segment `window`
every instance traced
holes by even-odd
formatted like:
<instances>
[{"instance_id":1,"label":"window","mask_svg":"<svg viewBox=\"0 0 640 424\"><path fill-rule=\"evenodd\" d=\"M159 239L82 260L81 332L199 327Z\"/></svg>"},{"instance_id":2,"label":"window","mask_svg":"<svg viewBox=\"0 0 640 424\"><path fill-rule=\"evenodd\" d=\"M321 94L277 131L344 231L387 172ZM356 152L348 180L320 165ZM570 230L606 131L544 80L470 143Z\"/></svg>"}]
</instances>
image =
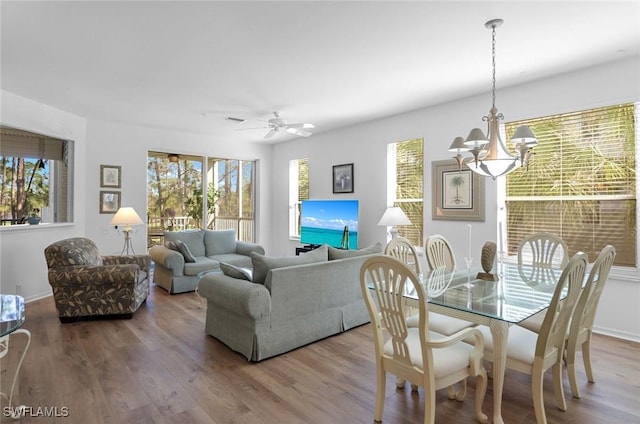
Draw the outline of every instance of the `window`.
<instances>
[{"instance_id":1,"label":"window","mask_svg":"<svg viewBox=\"0 0 640 424\"><path fill-rule=\"evenodd\" d=\"M208 212L207 227L218 230L234 229L239 240L251 242L255 242L255 207L254 198L255 162L231 159L209 158L209 163L207 208Z\"/></svg>"},{"instance_id":2,"label":"window","mask_svg":"<svg viewBox=\"0 0 640 424\"><path fill-rule=\"evenodd\" d=\"M289 232L290 238L300 238L300 221L302 200L309 200L309 162L307 158L295 159L289 162Z\"/></svg>"},{"instance_id":3,"label":"window","mask_svg":"<svg viewBox=\"0 0 640 424\"><path fill-rule=\"evenodd\" d=\"M255 209L254 200L255 162L220 158L206 158L198 156L168 154L161 152L149 152L147 181L148 187L148 197L147 202L148 216L147 220L149 245L161 243L164 231L176 231L188 229L206 228L220 230L235 229L238 240L255 242ZM207 163L206 184L204 182L203 163ZM207 196L203 197L203 186Z\"/></svg>"},{"instance_id":4,"label":"window","mask_svg":"<svg viewBox=\"0 0 640 424\"><path fill-rule=\"evenodd\" d=\"M617 253L615 264L622 266L637 266L636 177L636 144L638 109L633 103L509 123L505 125L507 140L521 124L529 125L537 136L539 143L534 150L535 154L527 172L514 172L506 177L507 246L509 254L515 254L520 241L525 235L535 232L546 231L559 235L569 245L569 255L584 250L589 256L590 261L594 260L601 249L608 244L615 246Z\"/></svg>"},{"instance_id":5,"label":"window","mask_svg":"<svg viewBox=\"0 0 640 424\"><path fill-rule=\"evenodd\" d=\"M72 216L73 184L72 186L73 142L2 126L1 130L0 157L0 221L3 226L25 224L30 216L40 217L42 223L71 222Z\"/></svg>"},{"instance_id":6,"label":"window","mask_svg":"<svg viewBox=\"0 0 640 424\"><path fill-rule=\"evenodd\" d=\"M421 246L423 242L423 184L424 180L423 167L424 158L423 153L423 138L404 141L389 143L387 150L387 193L388 205L399 206L405 213L413 225L398 226L398 235L407 239L417 246Z\"/></svg>"}]
</instances>

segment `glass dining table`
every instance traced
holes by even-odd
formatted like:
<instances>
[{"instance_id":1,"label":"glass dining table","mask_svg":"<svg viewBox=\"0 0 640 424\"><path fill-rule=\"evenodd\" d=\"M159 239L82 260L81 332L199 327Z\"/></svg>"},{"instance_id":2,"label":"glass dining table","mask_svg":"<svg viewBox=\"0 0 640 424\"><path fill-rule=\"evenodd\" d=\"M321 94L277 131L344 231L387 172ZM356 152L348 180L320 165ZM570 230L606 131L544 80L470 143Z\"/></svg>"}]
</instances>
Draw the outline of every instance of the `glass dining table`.
<instances>
[{"instance_id":1,"label":"glass dining table","mask_svg":"<svg viewBox=\"0 0 640 424\"><path fill-rule=\"evenodd\" d=\"M428 310L489 327L493 338L494 348L493 377L493 422L500 424L504 423L501 412L502 398L506 365L507 341L510 326L518 323L547 308L551 301L555 285L561 274L562 270L548 270L544 283L539 283L536 278L537 273L530 267L504 262L497 265L497 281L489 281L477 278L478 273L483 271L479 268L459 268L452 271L441 269L430 271L421 276L428 298ZM408 305L418 301L415 290L411 285L407 285L404 295Z\"/></svg>"}]
</instances>

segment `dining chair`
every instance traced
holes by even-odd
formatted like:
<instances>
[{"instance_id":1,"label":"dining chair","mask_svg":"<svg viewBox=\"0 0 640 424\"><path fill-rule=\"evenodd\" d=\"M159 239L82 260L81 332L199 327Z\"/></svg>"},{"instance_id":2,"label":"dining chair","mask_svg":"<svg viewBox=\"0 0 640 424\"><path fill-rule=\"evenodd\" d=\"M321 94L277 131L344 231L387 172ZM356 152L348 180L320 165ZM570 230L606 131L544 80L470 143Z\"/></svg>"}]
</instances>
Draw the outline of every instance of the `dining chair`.
<instances>
[{"instance_id":1,"label":"dining chair","mask_svg":"<svg viewBox=\"0 0 640 424\"><path fill-rule=\"evenodd\" d=\"M591 270L571 320L567 343L565 360L567 365L569 379L573 397L580 398L580 394L578 386L575 365L576 350L581 347L584 365L587 378L590 383L595 383L592 369L590 355L591 337L597 308L601 294L616 256L616 249L608 244L599 254Z\"/></svg>"},{"instance_id":2,"label":"dining chair","mask_svg":"<svg viewBox=\"0 0 640 424\"><path fill-rule=\"evenodd\" d=\"M371 319L374 339L377 384L374 417L375 422L382 422L386 384L386 374L390 373L425 389L425 423L435 423L435 392L472 376L476 377L475 415L477 420L482 423L487 422L487 417L481 409L487 386L487 374L482 364L483 340L481 333L474 328L466 328L453 335L445 336L429 330L428 313L426 294L415 273L408 266L394 258L382 254L367 259L360 269L360 280L362 292ZM410 281L417 292L419 315L419 326L410 328L406 323L404 295L405 287ZM473 346L462 342L466 338L473 338ZM456 398L463 401L465 394L463 390Z\"/></svg>"},{"instance_id":3,"label":"dining chair","mask_svg":"<svg viewBox=\"0 0 640 424\"><path fill-rule=\"evenodd\" d=\"M543 388L544 374L548 369L552 369L553 384L557 407L562 411L566 410L566 403L563 390L562 375L562 363L566 336L570 320L579 298L588 260L587 254L578 251L571 259L563 270L554 290L551 302L538 333L519 326L512 326L509 331L507 342L507 356L506 367L527 374L531 376L531 387L536 419L537 424L543 424L547 423L544 403ZM489 361L493 361L493 342L489 326L477 326L485 338L485 353L484 358ZM561 298L566 292L566 297Z\"/></svg>"},{"instance_id":4,"label":"dining chair","mask_svg":"<svg viewBox=\"0 0 640 424\"><path fill-rule=\"evenodd\" d=\"M524 238L519 245L517 254L518 258L518 269L524 281L537 286L549 286L550 290L553 291L553 285L557 279L557 273L568 263L568 246L560 237L554 234L546 232L538 232Z\"/></svg>"},{"instance_id":5,"label":"dining chair","mask_svg":"<svg viewBox=\"0 0 640 424\"><path fill-rule=\"evenodd\" d=\"M590 343L595 316L600 297L617 252L613 246L607 245L599 254L592 266L585 284L582 290L570 322L566 338L565 353L564 359L566 364L573 398L581 398L577 382L577 376L575 367L576 351L581 348L586 375L589 382L595 382L590 358ZM536 332L540 332L540 325L535 325L537 321L531 321L526 328Z\"/></svg>"},{"instance_id":6,"label":"dining chair","mask_svg":"<svg viewBox=\"0 0 640 424\"><path fill-rule=\"evenodd\" d=\"M420 276L422 272L421 266L416 249L408 239L401 237L397 237L390 240L386 245L384 253L389 256L393 257L408 265L412 268L416 275Z\"/></svg>"},{"instance_id":7,"label":"dining chair","mask_svg":"<svg viewBox=\"0 0 640 424\"><path fill-rule=\"evenodd\" d=\"M428 266L432 272L436 270L444 270L448 272L453 272L457 266L451 245L446 238L438 234L429 235L425 240L425 252ZM475 325L471 322L437 313L435 312L429 312L429 325L432 330L446 335L453 334L464 328ZM417 316L408 320L411 327L417 326Z\"/></svg>"},{"instance_id":8,"label":"dining chair","mask_svg":"<svg viewBox=\"0 0 640 424\"><path fill-rule=\"evenodd\" d=\"M441 235L437 234L434 234L427 237L424 244L427 263L431 270L442 267L444 267L449 270L454 270L456 266L455 255L453 254L453 250L447 239Z\"/></svg>"}]
</instances>

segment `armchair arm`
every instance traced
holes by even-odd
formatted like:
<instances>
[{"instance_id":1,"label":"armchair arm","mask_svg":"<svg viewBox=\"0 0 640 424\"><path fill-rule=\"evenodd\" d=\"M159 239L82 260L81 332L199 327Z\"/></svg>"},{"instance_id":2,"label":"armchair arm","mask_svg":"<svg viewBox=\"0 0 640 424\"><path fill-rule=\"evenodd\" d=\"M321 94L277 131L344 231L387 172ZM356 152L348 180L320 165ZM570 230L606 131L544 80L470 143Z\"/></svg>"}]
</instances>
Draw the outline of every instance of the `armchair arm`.
<instances>
[{"instance_id":1,"label":"armchair arm","mask_svg":"<svg viewBox=\"0 0 640 424\"><path fill-rule=\"evenodd\" d=\"M472 344L474 347L470 355L470 360L471 374L476 375L480 374L483 368L482 361L484 354L484 337L481 331L476 328L471 327L469 328L465 328L449 336L435 340L430 340L428 345L432 348L443 348L462 341Z\"/></svg>"},{"instance_id":2,"label":"armchair arm","mask_svg":"<svg viewBox=\"0 0 640 424\"><path fill-rule=\"evenodd\" d=\"M205 298L211 303L218 305L224 308L250 317L255 320L261 319L270 315L271 311L271 297L267 288L260 284L256 284L245 280L237 279L221 274L213 274L205 276L201 279L198 285L198 294Z\"/></svg>"},{"instance_id":3,"label":"armchair arm","mask_svg":"<svg viewBox=\"0 0 640 424\"><path fill-rule=\"evenodd\" d=\"M149 254L152 260L157 264L161 265L166 268L173 270L174 275L182 275L185 264L184 256L180 253L176 251L160 245L150 247Z\"/></svg>"},{"instance_id":4,"label":"armchair arm","mask_svg":"<svg viewBox=\"0 0 640 424\"><path fill-rule=\"evenodd\" d=\"M250 256L251 252L256 252L264 255L265 251L263 247L257 244L248 242L241 241L237 240L236 243L236 253L247 256Z\"/></svg>"},{"instance_id":5,"label":"armchair arm","mask_svg":"<svg viewBox=\"0 0 640 424\"><path fill-rule=\"evenodd\" d=\"M105 265L112 265L133 264L137 265L144 271L148 273L150 269L151 261L151 257L148 255L132 255L122 256L110 255L108 256L102 256L104 266Z\"/></svg>"},{"instance_id":6,"label":"armchair arm","mask_svg":"<svg viewBox=\"0 0 640 424\"><path fill-rule=\"evenodd\" d=\"M51 285L56 285L75 284L79 285L86 284L99 284L104 283L109 284L118 282L134 284L137 280L140 269L138 265L132 264L127 265L114 265L92 266L73 266L53 268L48 271L48 277Z\"/></svg>"}]
</instances>

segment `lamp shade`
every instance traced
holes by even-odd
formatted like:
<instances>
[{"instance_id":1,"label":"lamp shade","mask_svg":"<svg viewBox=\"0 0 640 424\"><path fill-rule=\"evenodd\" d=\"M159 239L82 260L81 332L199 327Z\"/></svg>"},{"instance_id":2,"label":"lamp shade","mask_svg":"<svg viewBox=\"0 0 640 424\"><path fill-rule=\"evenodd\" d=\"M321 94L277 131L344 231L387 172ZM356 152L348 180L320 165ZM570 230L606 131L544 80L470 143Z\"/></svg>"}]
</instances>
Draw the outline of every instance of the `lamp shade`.
<instances>
[{"instance_id":1,"label":"lamp shade","mask_svg":"<svg viewBox=\"0 0 640 424\"><path fill-rule=\"evenodd\" d=\"M114 216L110 223L112 225L122 225L126 226L135 225L142 225L143 221L132 207L121 207Z\"/></svg>"},{"instance_id":2,"label":"lamp shade","mask_svg":"<svg viewBox=\"0 0 640 424\"><path fill-rule=\"evenodd\" d=\"M381 218L378 223L379 226L388 226L407 225L411 225L411 222L403 211L400 207L388 207Z\"/></svg>"},{"instance_id":3,"label":"lamp shade","mask_svg":"<svg viewBox=\"0 0 640 424\"><path fill-rule=\"evenodd\" d=\"M523 126L518 127L515 132L511 139L514 144L520 144L530 146L534 146L538 144L538 142L530 127L526 125L521 125Z\"/></svg>"},{"instance_id":4,"label":"lamp shade","mask_svg":"<svg viewBox=\"0 0 640 424\"><path fill-rule=\"evenodd\" d=\"M450 146L448 150L450 152L454 152L454 153L462 151L469 151L470 149L465 143L465 139L462 137L456 137Z\"/></svg>"}]
</instances>

